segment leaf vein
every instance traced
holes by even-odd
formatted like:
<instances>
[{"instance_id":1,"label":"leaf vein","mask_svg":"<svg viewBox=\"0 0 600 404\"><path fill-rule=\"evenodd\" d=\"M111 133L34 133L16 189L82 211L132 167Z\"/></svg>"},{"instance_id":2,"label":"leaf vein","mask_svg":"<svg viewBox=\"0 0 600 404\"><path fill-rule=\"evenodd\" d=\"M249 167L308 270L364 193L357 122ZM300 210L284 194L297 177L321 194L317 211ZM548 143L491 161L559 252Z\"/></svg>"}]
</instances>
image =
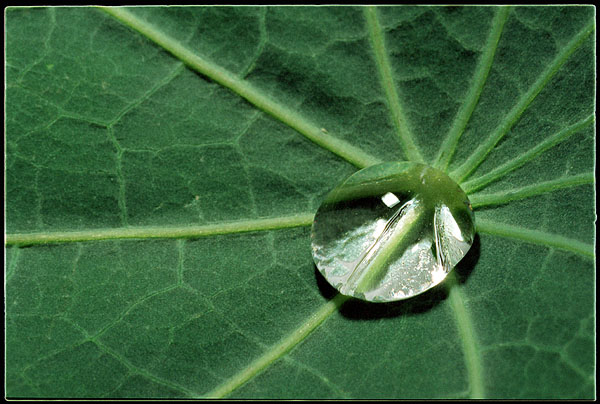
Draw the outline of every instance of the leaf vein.
<instances>
[{"instance_id":1,"label":"leaf vein","mask_svg":"<svg viewBox=\"0 0 600 404\"><path fill-rule=\"evenodd\" d=\"M446 171L457 146L458 142L464 131L478 102L479 98L487 80L501 35L511 7L501 6L497 11L492 22L492 26L486 43L484 52L480 59L474 75L472 85L467 94L465 102L461 106L455 118L451 128L446 138L441 146L433 166L441 170Z\"/></svg>"},{"instance_id":2,"label":"leaf vein","mask_svg":"<svg viewBox=\"0 0 600 404\"><path fill-rule=\"evenodd\" d=\"M88 339L95 342L110 329L120 322L133 310L141 304L156 296L166 293L178 288L180 285L171 285L162 289L151 292L147 294L128 306L118 317L105 326L93 336L88 336Z\"/></svg>"},{"instance_id":3,"label":"leaf vein","mask_svg":"<svg viewBox=\"0 0 600 404\"><path fill-rule=\"evenodd\" d=\"M473 208L479 208L487 206L504 204L514 200L518 200L553 192L561 189L594 183L594 173L586 173L562 178L545 182L500 192L487 194L480 194L468 195Z\"/></svg>"},{"instance_id":4,"label":"leaf vein","mask_svg":"<svg viewBox=\"0 0 600 404\"><path fill-rule=\"evenodd\" d=\"M594 21L591 21L564 47L542 73L535 82L510 111L503 121L496 129L475 151L464 163L451 173L451 177L459 182L463 182L484 160L502 138L506 135L537 96L569 58L583 43L594 30Z\"/></svg>"},{"instance_id":5,"label":"leaf vein","mask_svg":"<svg viewBox=\"0 0 600 404\"><path fill-rule=\"evenodd\" d=\"M273 346L244 369L205 395L209 398L220 398L225 397L244 384L259 374L273 363L282 357L301 342L342 305L349 297L341 294L338 294L311 315L308 319L289 335Z\"/></svg>"},{"instance_id":6,"label":"leaf vein","mask_svg":"<svg viewBox=\"0 0 600 404\"><path fill-rule=\"evenodd\" d=\"M594 246L577 240L558 235L511 225L499 223L483 219L479 219L476 224L478 232L486 234L519 240L552 248L556 248L568 251L582 255L588 258L594 258Z\"/></svg>"},{"instance_id":7,"label":"leaf vein","mask_svg":"<svg viewBox=\"0 0 600 404\"><path fill-rule=\"evenodd\" d=\"M385 46L385 41L383 36L383 32L378 20L376 7L364 7L364 12L370 39L375 55L375 59L380 78L381 83L386 95L388 101L391 118L396 130L404 153L409 161L424 162L423 158L418 148L408 127L407 123L392 74L392 70Z\"/></svg>"},{"instance_id":8,"label":"leaf vein","mask_svg":"<svg viewBox=\"0 0 600 404\"><path fill-rule=\"evenodd\" d=\"M134 227L107 229L100 229L76 231L12 234L6 234L5 245L27 245L74 242L119 239L181 238L190 238L235 233L281 229L311 225L314 214L310 213L306 213L288 216L254 219L247 220L195 226L163 227Z\"/></svg>"},{"instance_id":9,"label":"leaf vein","mask_svg":"<svg viewBox=\"0 0 600 404\"><path fill-rule=\"evenodd\" d=\"M379 159L344 141L321 131L321 128L287 107L272 99L246 81L240 79L230 72L218 65L194 53L176 40L166 35L151 25L137 17L123 7L99 7L122 23L128 26L160 46L194 70L208 77L223 86L228 88L258 108L287 125L318 145L336 154L351 163L361 168L378 163Z\"/></svg>"},{"instance_id":10,"label":"leaf vein","mask_svg":"<svg viewBox=\"0 0 600 404\"><path fill-rule=\"evenodd\" d=\"M575 124L570 126L559 132L552 135L526 152L511 160L501 165L492 171L477 178L462 183L461 186L466 193L471 193L480 189L501 178L532 160L546 151L566 140L574 134L579 132L586 127L594 122L593 114Z\"/></svg>"},{"instance_id":11,"label":"leaf vein","mask_svg":"<svg viewBox=\"0 0 600 404\"><path fill-rule=\"evenodd\" d=\"M112 356L116 360L124 365L129 371L144 377L153 382L183 393L189 397L196 397L198 394L178 384L169 381L157 376L142 368L140 368L134 365L127 359L105 345L96 340L92 342L97 346L99 350L106 354Z\"/></svg>"},{"instance_id":12,"label":"leaf vein","mask_svg":"<svg viewBox=\"0 0 600 404\"><path fill-rule=\"evenodd\" d=\"M464 304L464 299L457 280L455 270L448 275L445 285L449 293L449 300L454 316L461 342L466 365L470 389L470 398L477 399L485 398L485 390L483 380L483 367L481 361L481 356L476 336L472 319Z\"/></svg>"}]
</instances>

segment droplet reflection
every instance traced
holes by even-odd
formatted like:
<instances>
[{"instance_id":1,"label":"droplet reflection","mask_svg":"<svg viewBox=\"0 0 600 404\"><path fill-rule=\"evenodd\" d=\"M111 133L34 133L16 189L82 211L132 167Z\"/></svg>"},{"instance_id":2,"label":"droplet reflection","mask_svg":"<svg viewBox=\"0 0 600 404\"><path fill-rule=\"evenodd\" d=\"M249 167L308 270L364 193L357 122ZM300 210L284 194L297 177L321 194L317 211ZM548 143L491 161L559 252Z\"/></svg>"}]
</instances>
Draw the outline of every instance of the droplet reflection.
<instances>
[{"instance_id":1,"label":"droplet reflection","mask_svg":"<svg viewBox=\"0 0 600 404\"><path fill-rule=\"evenodd\" d=\"M404 299L421 293L440 283L471 247L474 234L474 216L467 197L457 184L442 172L422 164L404 162L380 164L361 170L350 177L328 195L316 214L312 230L312 247L315 263L328 282L343 294L369 301L382 302Z\"/></svg>"}]
</instances>

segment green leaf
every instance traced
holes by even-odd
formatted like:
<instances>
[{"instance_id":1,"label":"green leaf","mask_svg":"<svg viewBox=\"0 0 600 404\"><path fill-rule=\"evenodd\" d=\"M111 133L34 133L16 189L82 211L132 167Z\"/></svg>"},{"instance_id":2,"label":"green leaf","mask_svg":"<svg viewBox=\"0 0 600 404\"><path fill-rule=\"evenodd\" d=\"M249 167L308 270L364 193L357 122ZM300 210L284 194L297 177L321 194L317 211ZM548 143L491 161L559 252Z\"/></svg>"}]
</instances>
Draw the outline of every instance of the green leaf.
<instances>
[{"instance_id":1,"label":"green leaf","mask_svg":"<svg viewBox=\"0 0 600 404\"><path fill-rule=\"evenodd\" d=\"M361 398L595 398L594 180L595 42L593 7L401 7L275 7L9 8L5 10L6 32L6 395L12 398L100 397ZM475 208L478 236L470 252L441 286L413 299L387 304L367 303L337 295L316 270L309 250L312 216L327 193L361 166L402 159L422 160L446 171L466 189Z\"/></svg>"}]
</instances>

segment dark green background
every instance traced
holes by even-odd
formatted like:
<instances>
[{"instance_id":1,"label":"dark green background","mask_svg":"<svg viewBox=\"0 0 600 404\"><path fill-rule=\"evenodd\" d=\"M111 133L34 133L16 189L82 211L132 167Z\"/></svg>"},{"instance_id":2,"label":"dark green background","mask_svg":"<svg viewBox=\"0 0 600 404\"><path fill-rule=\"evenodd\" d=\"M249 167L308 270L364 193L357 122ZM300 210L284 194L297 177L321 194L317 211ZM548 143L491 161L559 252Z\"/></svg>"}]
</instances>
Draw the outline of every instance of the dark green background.
<instances>
[{"instance_id":1,"label":"dark green background","mask_svg":"<svg viewBox=\"0 0 600 404\"><path fill-rule=\"evenodd\" d=\"M357 169L213 81L185 67L178 59L100 10L89 8L6 8L6 230L7 234L148 226L182 226L315 212L327 191ZM8 397L198 397L230 378L294 330L334 294L315 271L310 249L310 228L302 227L186 240L113 240L8 248L6 252L6 393ZM132 8L134 13L195 52L250 82L263 94L296 111L316 125L383 160L403 159L361 7L231 7L175 8ZM473 323L486 398L594 398L595 282L594 259L545 246L482 234L458 270L460 293ZM284 398L469 398L471 383L453 311L443 288L417 298L383 306L349 301L289 353L233 393L231 397ZM428 162L436 155L473 80L473 74L486 42L496 7L381 7L378 11L395 84L409 127ZM458 167L494 129L569 41L596 17L593 6L570 7L515 7L510 12L480 99L462 137L450 169ZM595 31L569 58L471 178L475 178L526 151L544 139L592 114L595 108ZM594 241L594 186L589 184L478 210L475 217L559 235L591 245ZM594 128L590 126L480 192L500 192L553 179L594 172Z\"/></svg>"}]
</instances>

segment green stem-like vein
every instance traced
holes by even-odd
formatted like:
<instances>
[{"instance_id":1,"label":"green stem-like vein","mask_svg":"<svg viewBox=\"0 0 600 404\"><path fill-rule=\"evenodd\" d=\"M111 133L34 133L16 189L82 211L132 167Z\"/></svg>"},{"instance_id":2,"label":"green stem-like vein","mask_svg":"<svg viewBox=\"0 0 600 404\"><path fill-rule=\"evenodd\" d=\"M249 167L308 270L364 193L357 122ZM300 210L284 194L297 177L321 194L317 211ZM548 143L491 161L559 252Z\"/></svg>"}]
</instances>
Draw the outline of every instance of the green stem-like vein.
<instances>
[{"instance_id":1,"label":"green stem-like vein","mask_svg":"<svg viewBox=\"0 0 600 404\"><path fill-rule=\"evenodd\" d=\"M577 133L594 122L594 116L591 115L586 118L567 128L559 132L552 135L531 149L515 158L499 166L495 169L486 174L474 179L464 182L460 187L468 194L474 192L501 178L535 158L541 154L569 138L573 134Z\"/></svg>"},{"instance_id":2,"label":"green stem-like vein","mask_svg":"<svg viewBox=\"0 0 600 404\"><path fill-rule=\"evenodd\" d=\"M516 226L498 223L482 219L477 219L477 231L481 233L509 238L523 241L548 247L552 247L576 253L590 258L594 258L594 246L572 239L558 235L535 230L527 229Z\"/></svg>"},{"instance_id":3,"label":"green stem-like vein","mask_svg":"<svg viewBox=\"0 0 600 404\"><path fill-rule=\"evenodd\" d=\"M473 208L478 208L487 206L504 204L514 200L517 200L552 192L560 189L594 183L594 173L585 173L583 174L561 178L524 187L496 193L486 194L480 194L468 195Z\"/></svg>"},{"instance_id":4,"label":"green stem-like vein","mask_svg":"<svg viewBox=\"0 0 600 404\"><path fill-rule=\"evenodd\" d=\"M481 361L481 357L473 324L471 317L464 304L464 299L457 280L455 271L452 271L447 277L445 284L449 294L449 301L452 308L461 342L466 366L470 389L470 398L477 399L482 399L485 395L483 379L483 369Z\"/></svg>"},{"instance_id":5,"label":"green stem-like vein","mask_svg":"<svg viewBox=\"0 0 600 404\"><path fill-rule=\"evenodd\" d=\"M364 167L381 162L377 158L342 140L336 138L323 131L304 117L270 98L261 91L220 66L196 54L175 39L170 37L124 8L120 7L101 7L101 9L163 48L191 68L233 91L260 109L289 126L320 146L338 155L358 167Z\"/></svg>"},{"instance_id":6,"label":"green stem-like vein","mask_svg":"<svg viewBox=\"0 0 600 404\"><path fill-rule=\"evenodd\" d=\"M503 138L519 119L523 113L541 91L550 81L571 55L577 50L593 31L595 22L593 20L582 30L565 46L524 95L520 98L518 102L511 110L503 121L496 129L475 151L463 164L451 173L451 177L459 182L463 182L481 163L493 149L498 142Z\"/></svg>"},{"instance_id":7,"label":"green stem-like vein","mask_svg":"<svg viewBox=\"0 0 600 404\"><path fill-rule=\"evenodd\" d=\"M364 12L371 42L375 55L375 60L380 76L380 80L388 101L391 116L393 123L396 128L402 148L409 161L424 162L423 158L406 123L407 121L404 115L403 110L392 75L392 71L388 56L385 47L385 43L381 27L378 20L377 11L374 7L365 7Z\"/></svg>"},{"instance_id":8,"label":"green stem-like vein","mask_svg":"<svg viewBox=\"0 0 600 404\"><path fill-rule=\"evenodd\" d=\"M225 397L261 372L283 356L302 341L324 321L336 311L350 297L340 294L338 294L314 313L310 317L307 321L278 343L269 349L262 355L245 368L205 395L208 398L220 398Z\"/></svg>"},{"instance_id":9,"label":"green stem-like vein","mask_svg":"<svg viewBox=\"0 0 600 404\"><path fill-rule=\"evenodd\" d=\"M33 233L23 234L6 234L5 245L28 245L54 243L75 242L114 239L138 239L161 238L193 238L214 235L289 228L303 226L308 226L312 224L314 214L297 214L299 215L248 220L196 226L164 227L135 227L64 232Z\"/></svg>"},{"instance_id":10,"label":"green stem-like vein","mask_svg":"<svg viewBox=\"0 0 600 404\"><path fill-rule=\"evenodd\" d=\"M492 22L492 27L487 40L484 51L480 59L473 78L471 87L455 118L451 128L446 138L441 146L436 159L432 166L446 172L456 148L459 140L465 129L478 101L487 79L502 32L511 7L501 6L497 11Z\"/></svg>"}]
</instances>

